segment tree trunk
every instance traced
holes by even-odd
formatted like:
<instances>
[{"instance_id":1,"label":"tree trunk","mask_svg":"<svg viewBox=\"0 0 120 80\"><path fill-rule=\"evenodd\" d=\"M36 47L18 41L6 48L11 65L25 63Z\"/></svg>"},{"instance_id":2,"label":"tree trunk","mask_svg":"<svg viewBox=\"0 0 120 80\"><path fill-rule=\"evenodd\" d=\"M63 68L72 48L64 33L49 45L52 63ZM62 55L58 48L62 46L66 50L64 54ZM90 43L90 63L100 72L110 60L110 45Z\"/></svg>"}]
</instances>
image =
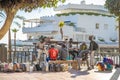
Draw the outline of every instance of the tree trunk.
<instances>
[{"instance_id":1,"label":"tree trunk","mask_svg":"<svg viewBox=\"0 0 120 80\"><path fill-rule=\"evenodd\" d=\"M0 30L0 40L1 40L10 28L11 25L13 20L16 13L16 11L13 12L9 11L6 13L6 17L7 16L4 24Z\"/></svg>"},{"instance_id":2,"label":"tree trunk","mask_svg":"<svg viewBox=\"0 0 120 80\"><path fill-rule=\"evenodd\" d=\"M15 56L17 59L17 61L18 63L18 59L16 53L16 31L14 34L14 42L15 52Z\"/></svg>"},{"instance_id":3,"label":"tree trunk","mask_svg":"<svg viewBox=\"0 0 120 80\"><path fill-rule=\"evenodd\" d=\"M14 32L14 58L13 58L15 62L16 54L16 32Z\"/></svg>"},{"instance_id":4,"label":"tree trunk","mask_svg":"<svg viewBox=\"0 0 120 80\"><path fill-rule=\"evenodd\" d=\"M8 48L9 58L9 62L13 61L12 60L11 55L11 33L9 28L8 39Z\"/></svg>"}]
</instances>

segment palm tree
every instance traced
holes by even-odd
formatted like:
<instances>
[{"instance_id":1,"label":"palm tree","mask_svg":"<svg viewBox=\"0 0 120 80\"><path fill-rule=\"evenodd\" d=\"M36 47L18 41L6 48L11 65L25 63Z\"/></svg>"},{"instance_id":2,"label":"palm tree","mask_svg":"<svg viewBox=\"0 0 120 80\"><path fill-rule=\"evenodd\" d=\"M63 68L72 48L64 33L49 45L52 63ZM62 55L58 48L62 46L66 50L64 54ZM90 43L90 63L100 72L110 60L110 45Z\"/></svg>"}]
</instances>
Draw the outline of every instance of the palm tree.
<instances>
[{"instance_id":1,"label":"palm tree","mask_svg":"<svg viewBox=\"0 0 120 80\"><path fill-rule=\"evenodd\" d=\"M14 32L14 56L13 61L15 61L15 56L16 58L15 54L16 56L16 34L18 31L19 30L15 28L11 30L13 31L11 32ZM17 59L17 61L18 61L18 60Z\"/></svg>"},{"instance_id":2,"label":"palm tree","mask_svg":"<svg viewBox=\"0 0 120 80\"><path fill-rule=\"evenodd\" d=\"M15 54L16 56L16 33L20 30L16 28L14 28L15 29L12 29L13 34L14 32L14 54L13 61L15 61L15 56L16 58ZM16 15L15 18L16 19L22 20L22 22L25 18L22 16ZM16 21L13 21L13 24L17 25L18 28L21 28L21 24ZM18 63L18 59L17 57L17 61ZM10 37L9 40L11 41ZM10 33L9 35L11 35ZM11 58L10 57L10 59L11 59Z\"/></svg>"},{"instance_id":3,"label":"palm tree","mask_svg":"<svg viewBox=\"0 0 120 80\"><path fill-rule=\"evenodd\" d=\"M11 50L12 52L11 47L11 30L9 28L8 35L8 52L9 56L8 61L9 62L13 61L11 59ZM16 14L15 19L23 20L26 19L22 16L17 15ZM2 12L0 12L0 17L4 19L6 18L6 15ZM18 25L20 29L21 25L21 23L20 25L17 21L13 21L13 24L17 25L17 27ZM0 23L4 21L2 20L1 20ZM15 31L14 29L13 32ZM16 42L15 41L15 43L16 43Z\"/></svg>"}]
</instances>

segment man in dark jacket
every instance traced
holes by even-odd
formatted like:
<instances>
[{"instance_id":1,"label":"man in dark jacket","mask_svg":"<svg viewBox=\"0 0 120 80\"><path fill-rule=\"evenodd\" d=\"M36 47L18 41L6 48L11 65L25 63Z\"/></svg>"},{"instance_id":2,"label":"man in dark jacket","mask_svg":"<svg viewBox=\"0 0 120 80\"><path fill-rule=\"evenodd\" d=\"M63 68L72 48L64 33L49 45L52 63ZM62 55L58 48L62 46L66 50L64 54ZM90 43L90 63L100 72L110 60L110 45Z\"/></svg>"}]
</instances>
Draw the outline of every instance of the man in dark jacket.
<instances>
[{"instance_id":1,"label":"man in dark jacket","mask_svg":"<svg viewBox=\"0 0 120 80\"><path fill-rule=\"evenodd\" d=\"M95 52L98 48L98 44L94 41L94 36L89 36L90 44L89 48L90 52L90 62L91 68L94 68L94 63L95 65L94 60L95 59L94 56Z\"/></svg>"}]
</instances>

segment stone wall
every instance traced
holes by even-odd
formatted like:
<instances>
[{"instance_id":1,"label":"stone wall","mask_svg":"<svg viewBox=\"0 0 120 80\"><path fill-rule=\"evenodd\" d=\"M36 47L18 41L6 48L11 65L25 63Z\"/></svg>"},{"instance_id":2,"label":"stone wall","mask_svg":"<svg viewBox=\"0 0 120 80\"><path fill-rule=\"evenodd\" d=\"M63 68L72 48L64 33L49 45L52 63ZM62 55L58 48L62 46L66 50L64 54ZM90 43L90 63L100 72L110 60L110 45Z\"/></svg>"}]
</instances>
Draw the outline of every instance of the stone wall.
<instances>
[{"instance_id":1,"label":"stone wall","mask_svg":"<svg viewBox=\"0 0 120 80\"><path fill-rule=\"evenodd\" d=\"M7 62L7 47L6 49L5 44L0 44L0 61L3 62Z\"/></svg>"}]
</instances>

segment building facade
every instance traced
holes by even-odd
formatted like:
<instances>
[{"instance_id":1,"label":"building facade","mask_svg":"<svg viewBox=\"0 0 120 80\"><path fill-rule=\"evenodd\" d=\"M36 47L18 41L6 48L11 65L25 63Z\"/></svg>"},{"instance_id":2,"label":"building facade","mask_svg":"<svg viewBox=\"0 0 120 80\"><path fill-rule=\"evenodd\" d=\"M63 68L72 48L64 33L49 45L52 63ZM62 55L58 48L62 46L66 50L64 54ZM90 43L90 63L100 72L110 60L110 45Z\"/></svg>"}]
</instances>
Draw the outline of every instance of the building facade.
<instances>
[{"instance_id":1,"label":"building facade","mask_svg":"<svg viewBox=\"0 0 120 80\"><path fill-rule=\"evenodd\" d=\"M37 39L41 36L43 35L45 36L52 37L56 40L60 40L61 39L60 34L60 29L58 25L60 21L64 21L65 24L62 29L63 31L63 38L73 38L73 40L78 41L84 41L88 42L89 41L88 39L89 35L93 35L95 36L95 40L99 42L100 41L110 42L114 40L116 41L117 39L117 31L115 30L116 26L116 23L115 16L109 13L107 9L103 8L105 7L101 5L85 4L85 1L82 1L81 4L69 4L60 6L54 9L56 12L57 13L53 16L46 16L39 18L41 19L35 20L26 20L24 21L25 23L28 22L32 23L31 26L26 27L25 25L23 28L23 33L27 34L28 39ZM34 22L35 24L35 25L33 24Z\"/></svg>"}]
</instances>

